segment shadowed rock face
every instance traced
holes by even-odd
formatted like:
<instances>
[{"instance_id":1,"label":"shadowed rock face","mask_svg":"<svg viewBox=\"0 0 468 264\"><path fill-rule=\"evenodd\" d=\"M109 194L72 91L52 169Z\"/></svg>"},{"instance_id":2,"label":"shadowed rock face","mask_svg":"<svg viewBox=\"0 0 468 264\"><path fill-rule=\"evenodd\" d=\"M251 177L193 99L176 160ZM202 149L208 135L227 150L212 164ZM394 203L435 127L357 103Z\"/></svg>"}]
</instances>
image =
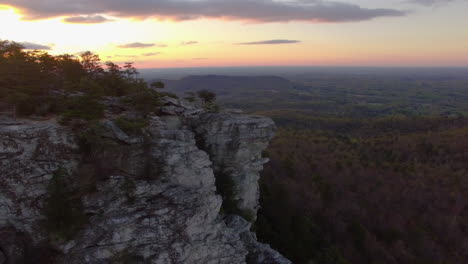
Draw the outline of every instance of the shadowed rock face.
<instances>
[{"instance_id":1,"label":"shadowed rock face","mask_svg":"<svg viewBox=\"0 0 468 264\"><path fill-rule=\"evenodd\" d=\"M259 178L259 173L268 159L262 157L262 151L267 148L269 141L273 138L275 125L271 119L263 117L226 114L204 114L191 119L193 127L198 139L199 147L209 153L218 182L224 181L224 189L218 184L219 190L232 211L247 215L254 221L258 210L259 188L258 182Z\"/></svg>"},{"instance_id":2,"label":"shadowed rock face","mask_svg":"<svg viewBox=\"0 0 468 264\"><path fill-rule=\"evenodd\" d=\"M243 218L232 213L250 213L255 218L258 205L258 174L266 160L260 156L273 135L274 125L271 119L225 113L207 113L186 102L167 98L165 106L159 110L166 115L150 117L149 125L136 135L125 132L110 117L100 122L99 129L93 131L94 144L85 152L74 132L59 125L54 120L39 122L26 120L0 124L0 235L0 263L15 263L12 259L31 258L38 249L48 245L39 259L45 263L291 263L269 247L257 242L254 234L249 231L250 223ZM63 188L73 201L79 201L81 214L87 220L81 221L71 237L64 238L50 231L47 227L52 186L56 172L61 170ZM219 190L219 177L229 180L232 185L229 191ZM223 203L222 197L229 199L230 210L221 210ZM131 110L125 110L123 115L132 115Z\"/></svg>"}]
</instances>

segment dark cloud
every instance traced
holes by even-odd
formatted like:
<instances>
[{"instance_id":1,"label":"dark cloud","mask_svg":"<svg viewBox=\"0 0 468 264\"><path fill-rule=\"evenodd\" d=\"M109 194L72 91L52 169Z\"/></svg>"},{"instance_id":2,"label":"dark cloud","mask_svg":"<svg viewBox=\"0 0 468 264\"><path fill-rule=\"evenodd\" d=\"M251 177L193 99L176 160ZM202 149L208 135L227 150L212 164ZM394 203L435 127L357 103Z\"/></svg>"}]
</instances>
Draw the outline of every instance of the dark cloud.
<instances>
[{"instance_id":1,"label":"dark cloud","mask_svg":"<svg viewBox=\"0 0 468 264\"><path fill-rule=\"evenodd\" d=\"M453 0L408 0L407 2L409 3L422 5L429 6L440 5L447 4L451 2L453 2Z\"/></svg>"},{"instance_id":2,"label":"dark cloud","mask_svg":"<svg viewBox=\"0 0 468 264\"><path fill-rule=\"evenodd\" d=\"M126 44L120 45L117 46L120 48L144 48L153 47L157 44L151 43L144 43L137 42L133 43Z\"/></svg>"},{"instance_id":3,"label":"dark cloud","mask_svg":"<svg viewBox=\"0 0 468 264\"><path fill-rule=\"evenodd\" d=\"M22 42L21 45L25 47L25 49L32 50L51 50L51 47L49 46L39 44L28 42Z\"/></svg>"},{"instance_id":4,"label":"dark cloud","mask_svg":"<svg viewBox=\"0 0 468 264\"><path fill-rule=\"evenodd\" d=\"M145 53L141 55L144 56L149 56L147 57L151 56L155 56L161 54L161 52L153 52L149 53Z\"/></svg>"},{"instance_id":5,"label":"dark cloud","mask_svg":"<svg viewBox=\"0 0 468 264\"><path fill-rule=\"evenodd\" d=\"M339 2L332 0L291 0L287 1L271 0L235 0L231 1L217 0L136 0L131 1L125 0L76 0L72 2L61 0L0 0L0 4L11 5L21 9L26 19L39 19L62 16L75 16L105 14L119 17L136 18L144 19L148 18L180 20L191 20L201 18L213 18L229 20L239 20L259 23L274 22L306 21L311 22L344 22L368 20L378 17L387 17L404 16L408 12L389 8L365 8L356 4Z\"/></svg>"},{"instance_id":6,"label":"dark cloud","mask_svg":"<svg viewBox=\"0 0 468 264\"><path fill-rule=\"evenodd\" d=\"M192 45L200 43L197 41L187 41L186 42L182 42L179 44L184 46L187 45Z\"/></svg>"},{"instance_id":7,"label":"dark cloud","mask_svg":"<svg viewBox=\"0 0 468 264\"><path fill-rule=\"evenodd\" d=\"M65 18L64 21L68 23L85 24L95 24L109 22L114 20L112 20L100 15L82 15L80 16L73 16Z\"/></svg>"},{"instance_id":8,"label":"dark cloud","mask_svg":"<svg viewBox=\"0 0 468 264\"><path fill-rule=\"evenodd\" d=\"M239 45L269 45L286 44L290 44L299 43L302 41L296 40L277 39L273 39L275 40L269 40L252 42L236 43Z\"/></svg>"}]
</instances>

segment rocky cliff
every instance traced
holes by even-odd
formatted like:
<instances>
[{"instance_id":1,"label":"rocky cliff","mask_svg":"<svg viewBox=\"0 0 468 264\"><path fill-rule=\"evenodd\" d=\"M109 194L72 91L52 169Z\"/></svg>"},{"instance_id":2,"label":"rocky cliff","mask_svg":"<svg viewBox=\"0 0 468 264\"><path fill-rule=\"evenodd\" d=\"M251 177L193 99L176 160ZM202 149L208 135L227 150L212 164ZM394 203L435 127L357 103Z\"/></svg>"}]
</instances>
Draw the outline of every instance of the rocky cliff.
<instances>
[{"instance_id":1,"label":"rocky cliff","mask_svg":"<svg viewBox=\"0 0 468 264\"><path fill-rule=\"evenodd\" d=\"M267 245L257 242L255 234L250 231L251 222L256 218L259 190L258 184L259 172L267 160L260 155L274 135L274 123L268 118L243 115L235 112L209 113L187 102L166 97L158 115L153 115L142 125L134 112L109 98L106 102L106 118L85 129L60 125L53 119L42 121L21 120L0 122L0 263L235 263L291 263Z\"/></svg>"}]
</instances>

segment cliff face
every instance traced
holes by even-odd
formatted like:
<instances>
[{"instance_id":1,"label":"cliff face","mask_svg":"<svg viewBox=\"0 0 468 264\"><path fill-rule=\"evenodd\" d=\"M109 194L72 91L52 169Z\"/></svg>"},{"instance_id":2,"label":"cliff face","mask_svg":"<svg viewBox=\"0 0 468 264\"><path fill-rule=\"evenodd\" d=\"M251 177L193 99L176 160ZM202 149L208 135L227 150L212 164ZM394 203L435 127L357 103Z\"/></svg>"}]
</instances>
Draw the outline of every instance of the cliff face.
<instances>
[{"instance_id":1,"label":"cliff face","mask_svg":"<svg viewBox=\"0 0 468 264\"><path fill-rule=\"evenodd\" d=\"M143 130L126 129L115 120L117 115L132 120L134 113L127 109L116 109L111 100L107 103L109 109L107 118L79 136L69 128L59 125L55 120L37 121L0 122L0 263L240 263L291 263L269 247L256 241L255 234L250 232L250 220L255 220L258 207L258 177L263 164L268 161L260 156L274 133L274 124L270 119L233 113L207 113L183 101L166 98L161 116L152 116Z\"/></svg>"}]
</instances>

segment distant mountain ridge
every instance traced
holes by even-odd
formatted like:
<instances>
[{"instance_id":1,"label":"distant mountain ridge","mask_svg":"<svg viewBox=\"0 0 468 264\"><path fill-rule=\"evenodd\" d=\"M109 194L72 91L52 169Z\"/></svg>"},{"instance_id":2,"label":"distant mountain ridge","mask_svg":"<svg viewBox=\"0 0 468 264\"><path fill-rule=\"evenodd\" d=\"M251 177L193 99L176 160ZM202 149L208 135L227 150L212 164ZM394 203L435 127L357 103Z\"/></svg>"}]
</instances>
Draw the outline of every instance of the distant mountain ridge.
<instances>
[{"instance_id":1,"label":"distant mountain ridge","mask_svg":"<svg viewBox=\"0 0 468 264\"><path fill-rule=\"evenodd\" d=\"M213 92L217 94L217 100L223 105L229 107L240 108L246 110L252 109L252 106L256 106L262 109L269 109L271 104L275 104L287 98L294 98L294 100L299 100L299 90L295 89L295 85L290 80L276 76L236 76L214 75L193 75L177 80L173 80L157 79L157 81L161 81L165 83L166 87L166 91L175 93L180 96L185 96L187 92L194 92L205 89Z\"/></svg>"},{"instance_id":2,"label":"distant mountain ridge","mask_svg":"<svg viewBox=\"0 0 468 264\"><path fill-rule=\"evenodd\" d=\"M273 76L235 76L213 75L190 75L192 76L185 77L179 80L159 80L164 82L168 90L177 94L184 93L188 91L195 91L203 89L209 89L221 96L226 96L231 94L240 92L245 93L251 93L254 88L257 95L260 92L267 92L276 93L290 90L293 86L291 81L281 77Z\"/></svg>"}]
</instances>

